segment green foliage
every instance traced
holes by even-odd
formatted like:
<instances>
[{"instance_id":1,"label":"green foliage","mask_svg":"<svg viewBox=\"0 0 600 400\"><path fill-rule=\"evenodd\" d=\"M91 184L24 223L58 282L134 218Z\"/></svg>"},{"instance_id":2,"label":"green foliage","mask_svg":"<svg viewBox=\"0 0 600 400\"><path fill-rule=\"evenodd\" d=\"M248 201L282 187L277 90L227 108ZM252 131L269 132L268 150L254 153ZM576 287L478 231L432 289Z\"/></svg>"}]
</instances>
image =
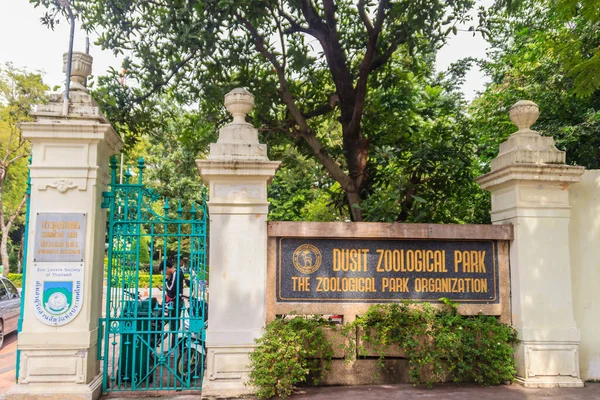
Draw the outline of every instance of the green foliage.
<instances>
[{"instance_id":1,"label":"green foliage","mask_svg":"<svg viewBox=\"0 0 600 400\"><path fill-rule=\"evenodd\" d=\"M502 7L492 9L485 20L491 45L490 60L481 64L492 80L485 91L473 104L470 110L474 120L473 131L478 137L478 151L484 165L497 154L500 143L517 129L508 119L508 110L517 100L526 99L536 102L540 108L540 117L533 128L543 135L554 137L558 148L567 152L567 163L581 165L591 169L600 168L600 69L598 62L600 44L600 28L597 17L584 10L600 9L598 0L587 0L579 3L581 7L571 7L575 3L569 0L559 1L542 1L524 0L515 3L508 11Z\"/></svg>"},{"instance_id":2,"label":"green foliage","mask_svg":"<svg viewBox=\"0 0 600 400\"><path fill-rule=\"evenodd\" d=\"M30 145L21 134L20 123L31 121L30 111L34 105L44 101L47 88L43 83L40 73L32 73L14 66L10 62L0 66L0 219L2 223L0 227L0 255L4 276L11 269L16 270L16 258L10 256L11 251L8 247L9 236L15 227L24 223L25 197L28 169L27 158L30 152ZM12 237L13 243L20 243L20 237Z\"/></svg>"},{"instance_id":3,"label":"green foliage","mask_svg":"<svg viewBox=\"0 0 600 400\"><path fill-rule=\"evenodd\" d=\"M149 251L150 236L145 234L147 233L143 227L141 229L141 235L137 243L140 247L138 252L139 256L139 261L140 265L145 267L149 269L151 262Z\"/></svg>"},{"instance_id":4,"label":"green foliage","mask_svg":"<svg viewBox=\"0 0 600 400\"><path fill-rule=\"evenodd\" d=\"M266 325L264 336L256 340L258 347L250 354L251 366L250 378L248 383L256 388L256 395L260 398L270 398L276 396L287 398L292 392L294 385L305 382L309 377L313 379L313 383L317 384L320 379L329 369L333 353L331 345L325 338L323 328L328 323L321 318L316 317L306 318L297 316L291 319L279 318Z\"/></svg>"},{"instance_id":5,"label":"green foliage","mask_svg":"<svg viewBox=\"0 0 600 400\"><path fill-rule=\"evenodd\" d=\"M147 273L141 273L138 275L137 286L138 289L144 288L155 287L159 287L163 285L163 275L159 273L151 275ZM123 283L121 278L113 274L111 286L114 287L123 287ZM184 274L185 279L190 279L190 274ZM205 277L201 276L197 279L206 279ZM152 277L152 285L150 285L150 277ZM131 284L135 286L135 282ZM17 273L13 275L18 275Z\"/></svg>"},{"instance_id":6,"label":"green foliage","mask_svg":"<svg viewBox=\"0 0 600 400\"><path fill-rule=\"evenodd\" d=\"M600 89L600 48L598 42L600 31L600 0L496 0L496 4L487 11L483 9L481 13L486 25L484 32L488 35L493 44L504 48L515 45L517 41L513 42L504 42L507 36L511 39L528 30L532 42L543 41L542 45L547 48L549 55L558 61L562 70L571 81L573 93L580 97L589 97Z\"/></svg>"},{"instance_id":7,"label":"green foliage","mask_svg":"<svg viewBox=\"0 0 600 400\"><path fill-rule=\"evenodd\" d=\"M361 339L379 351L381 362L385 357L385 348L390 345L397 346L405 350L409 365L409 376L414 383L424 383L430 387L432 383L445 380L450 373L455 382L462 382L470 379L481 385L494 385L513 380L516 373L513 358L513 345L518 343L516 331L511 327L498 321L495 317L480 315L471 317L458 314L455 305L446 300L443 308L439 310L427 302L418 306L411 303L376 305L370 308L367 313L344 327L344 331L349 339L350 346L356 346L352 336L358 327L362 333ZM346 353L353 356L353 350Z\"/></svg>"},{"instance_id":8,"label":"green foliage","mask_svg":"<svg viewBox=\"0 0 600 400\"><path fill-rule=\"evenodd\" d=\"M125 61L126 83L121 85L119 70L99 80L98 97L106 114L130 145L133 137L155 131L161 139L161 96L165 95L196 117L192 138L201 143L207 136L207 124L212 135L228 118L222 106L223 95L234 87L245 86L255 95L256 107L251 122L262 130L262 140L269 145L269 156L294 149L300 156L310 158L318 167L301 177L295 172L289 175L293 182L279 180L280 187L271 191L273 200L283 209L272 214L271 219L297 219L301 213L315 218L364 220L435 221L450 219L467 220L478 217L453 216L452 207L464 208L459 201L444 199L457 192L454 187L443 190L444 172L459 175L464 168L471 175L470 145L459 140L466 131L462 118L451 119L447 112L458 104L452 94L455 90L439 84L432 71L436 51L467 17L474 0L416 2L408 0L312 3L283 0L262 1L254 0L196 0L184 2L117 0L71 0L70 5L86 28L101 33L98 45L129 56ZM51 26L63 11L54 0L30 0L34 4L49 7L44 22ZM167 177L181 171L176 150L165 148ZM431 210L446 207L438 214L425 212L420 199L432 202ZM335 211L333 216L323 215L323 205L330 205ZM387 169L392 170L394 177L382 182ZM393 112L379 104L394 104ZM278 197L280 193L294 193L288 198ZM376 197L365 205L361 204L372 196Z\"/></svg>"},{"instance_id":9,"label":"green foliage","mask_svg":"<svg viewBox=\"0 0 600 400\"><path fill-rule=\"evenodd\" d=\"M8 276L8 278L16 287L21 288L22 286L22 274L16 273L9 273Z\"/></svg>"},{"instance_id":10,"label":"green foliage","mask_svg":"<svg viewBox=\"0 0 600 400\"><path fill-rule=\"evenodd\" d=\"M138 280L138 288L143 288L150 287L150 274L140 274ZM162 286L163 284L163 276L160 274L153 274L152 277L152 285L153 287Z\"/></svg>"},{"instance_id":11,"label":"green foliage","mask_svg":"<svg viewBox=\"0 0 600 400\"><path fill-rule=\"evenodd\" d=\"M282 221L342 221L349 218L345 208L335 204L331 197L339 197L343 192L337 183L330 179L315 160L306 157L288 146L285 146L286 151L276 155L282 157L282 164L268 189L270 205L269 220Z\"/></svg>"}]
</instances>

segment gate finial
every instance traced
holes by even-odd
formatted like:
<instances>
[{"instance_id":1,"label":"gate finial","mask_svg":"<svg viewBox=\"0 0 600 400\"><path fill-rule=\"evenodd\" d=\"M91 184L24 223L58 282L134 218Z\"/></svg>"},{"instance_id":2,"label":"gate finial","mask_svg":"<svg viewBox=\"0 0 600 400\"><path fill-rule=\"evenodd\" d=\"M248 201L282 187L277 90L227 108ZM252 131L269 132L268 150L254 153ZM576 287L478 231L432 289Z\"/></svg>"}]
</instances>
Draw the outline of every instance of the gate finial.
<instances>
[{"instance_id":1,"label":"gate finial","mask_svg":"<svg viewBox=\"0 0 600 400\"><path fill-rule=\"evenodd\" d=\"M137 166L139 174L138 181L139 184L143 184L143 171L146 167L145 166L145 161L143 157L138 158L138 162Z\"/></svg>"},{"instance_id":2,"label":"gate finial","mask_svg":"<svg viewBox=\"0 0 600 400\"><path fill-rule=\"evenodd\" d=\"M538 105L532 101L526 100L520 100L511 107L509 112L509 116L511 120L519 129L515 134L535 132L531 130L531 126L536 122L540 114Z\"/></svg>"},{"instance_id":3,"label":"gate finial","mask_svg":"<svg viewBox=\"0 0 600 400\"><path fill-rule=\"evenodd\" d=\"M227 94L225 96L224 104L227 109L233 116L232 124L247 124L245 120L246 115L251 111L254 106L254 96L249 91L244 88L235 88Z\"/></svg>"}]
</instances>

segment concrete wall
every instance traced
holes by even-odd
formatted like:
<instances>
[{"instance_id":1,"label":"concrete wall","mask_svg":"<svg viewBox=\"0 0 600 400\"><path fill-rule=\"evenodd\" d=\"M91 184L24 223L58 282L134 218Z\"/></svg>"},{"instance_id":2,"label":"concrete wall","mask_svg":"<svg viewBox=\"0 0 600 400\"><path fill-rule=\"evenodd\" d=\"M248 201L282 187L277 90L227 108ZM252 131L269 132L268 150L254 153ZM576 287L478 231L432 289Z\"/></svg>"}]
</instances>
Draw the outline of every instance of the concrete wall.
<instances>
[{"instance_id":1,"label":"concrete wall","mask_svg":"<svg viewBox=\"0 0 600 400\"><path fill-rule=\"evenodd\" d=\"M581 332L581 341L579 349L581 379L586 380L600 380L600 170L589 170L584 173L580 182L570 186L571 221L570 226L570 249L574 312L577 326Z\"/></svg>"}]
</instances>

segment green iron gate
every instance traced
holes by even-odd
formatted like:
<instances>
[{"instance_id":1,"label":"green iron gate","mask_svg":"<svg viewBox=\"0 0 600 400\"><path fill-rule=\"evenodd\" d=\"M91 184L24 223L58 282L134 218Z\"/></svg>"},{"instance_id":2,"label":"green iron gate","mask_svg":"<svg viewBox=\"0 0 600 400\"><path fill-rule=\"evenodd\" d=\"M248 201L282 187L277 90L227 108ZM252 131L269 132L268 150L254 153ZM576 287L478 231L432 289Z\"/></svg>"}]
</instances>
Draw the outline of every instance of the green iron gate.
<instances>
[{"instance_id":1,"label":"green iron gate","mask_svg":"<svg viewBox=\"0 0 600 400\"><path fill-rule=\"evenodd\" d=\"M117 162L114 157L109 165L112 169L110 191L104 193L103 207L109 209L107 262L106 269L106 309L101 322L99 352L103 367L103 392L161 390L200 390L204 371L204 336L207 316L206 269L206 252L207 214L205 201L184 209L179 203L174 210L166 198L163 202L154 190L143 185L144 159L138 161L136 183L132 178L132 173L127 169L124 183L117 183ZM183 273L185 283L180 296L174 295L174 300L167 299L167 292L176 290L178 279L168 280L170 263L175 269L175 277Z\"/></svg>"}]
</instances>

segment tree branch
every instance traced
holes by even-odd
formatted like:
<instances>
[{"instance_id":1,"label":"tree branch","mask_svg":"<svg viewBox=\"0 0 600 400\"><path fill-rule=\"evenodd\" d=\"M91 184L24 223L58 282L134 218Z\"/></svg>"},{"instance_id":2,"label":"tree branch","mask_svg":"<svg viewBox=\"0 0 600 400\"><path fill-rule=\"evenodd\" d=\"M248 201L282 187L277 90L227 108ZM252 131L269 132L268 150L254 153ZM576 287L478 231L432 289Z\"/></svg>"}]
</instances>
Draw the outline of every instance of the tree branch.
<instances>
[{"instance_id":1,"label":"tree branch","mask_svg":"<svg viewBox=\"0 0 600 400\"><path fill-rule=\"evenodd\" d=\"M293 19L293 17L286 13L281 6L278 9L278 11L280 16L287 20L291 27L283 32L289 34L296 32L300 32L305 33L314 37L317 38L318 32L308 27L301 26L298 22Z\"/></svg>"},{"instance_id":2,"label":"tree branch","mask_svg":"<svg viewBox=\"0 0 600 400\"><path fill-rule=\"evenodd\" d=\"M332 177L334 179L338 182L344 191L353 191L356 187L350 178L331 157L320 141L313 132L309 130L307 133L298 132L298 136L302 137L312 149L315 156L323 165Z\"/></svg>"},{"instance_id":3,"label":"tree branch","mask_svg":"<svg viewBox=\"0 0 600 400\"><path fill-rule=\"evenodd\" d=\"M367 14L366 15L364 0L359 0L357 6L358 11L359 15L363 22L367 31L368 35L371 36L373 29L373 27L371 22Z\"/></svg>"},{"instance_id":4,"label":"tree branch","mask_svg":"<svg viewBox=\"0 0 600 400\"><path fill-rule=\"evenodd\" d=\"M352 132L359 132L359 129L364 108L365 97L366 99L368 77L371 71L371 66L377 50L377 42L382 29L385 16L385 11L389 0L381 0L378 7L375 24L369 36L366 52L360 67L356 91L356 99L349 130Z\"/></svg>"},{"instance_id":5,"label":"tree branch","mask_svg":"<svg viewBox=\"0 0 600 400\"><path fill-rule=\"evenodd\" d=\"M196 53L191 53L184 59L178 63L172 71L167 78L160 82L154 83L152 89L144 95L138 97L133 100L136 103L142 102L151 96L155 93L165 85L169 83L170 81L179 71L182 68L194 57Z\"/></svg>"},{"instance_id":6,"label":"tree branch","mask_svg":"<svg viewBox=\"0 0 600 400\"><path fill-rule=\"evenodd\" d=\"M406 43L408 38L408 34L404 31L393 40L387 50L382 54L378 55L374 60L371 65L371 72L379 68L384 65L388 62L390 58L400 45Z\"/></svg>"},{"instance_id":7,"label":"tree branch","mask_svg":"<svg viewBox=\"0 0 600 400\"><path fill-rule=\"evenodd\" d=\"M17 156L16 156L6 163L5 166L6 167L10 166L12 164L21 158L25 157L28 155L26 154L22 154Z\"/></svg>"},{"instance_id":8,"label":"tree branch","mask_svg":"<svg viewBox=\"0 0 600 400\"><path fill-rule=\"evenodd\" d=\"M270 61L277 73L280 86L279 90L283 100L294 121L298 125L298 129L291 132L294 134L303 138L311 148L316 156L325 167L333 178L338 181L344 190L353 187L353 183L349 177L337 163L333 160L309 126L305 118L299 109L288 87L285 72L274 54L266 48L263 37L249 20L236 11L234 15L252 35L256 48L266 59Z\"/></svg>"},{"instance_id":9,"label":"tree branch","mask_svg":"<svg viewBox=\"0 0 600 400\"><path fill-rule=\"evenodd\" d=\"M324 24L320 17L318 12L310 0L301 0L301 9L304 16L310 28L316 29L319 33L324 34Z\"/></svg>"},{"instance_id":10,"label":"tree branch","mask_svg":"<svg viewBox=\"0 0 600 400\"><path fill-rule=\"evenodd\" d=\"M327 114L335 108L335 106L339 100L339 96L335 93L329 94L329 99L327 103L319 106L314 109L307 112L302 113L303 117L307 119Z\"/></svg>"},{"instance_id":11,"label":"tree branch","mask_svg":"<svg viewBox=\"0 0 600 400\"><path fill-rule=\"evenodd\" d=\"M333 0L323 0L323 4L325 12L325 17L326 23L328 27L331 31L337 38L337 22L335 16L336 7Z\"/></svg>"},{"instance_id":12,"label":"tree branch","mask_svg":"<svg viewBox=\"0 0 600 400\"><path fill-rule=\"evenodd\" d=\"M22 208L25 204L28 197L26 193L15 211L9 219L9 220L6 226L6 232L9 232L12 225L17 216L20 212Z\"/></svg>"},{"instance_id":13,"label":"tree branch","mask_svg":"<svg viewBox=\"0 0 600 400\"><path fill-rule=\"evenodd\" d=\"M324 0L324 5L326 17L326 24L321 18L318 12L310 0L300 0L302 13L310 28L319 32L319 35L314 36L319 40L327 61L337 92L340 97L340 101L341 119L342 125L346 125L351 119L355 96L354 85L354 80L350 70L346 62L346 56L338 38L335 16L335 5L332 0Z\"/></svg>"},{"instance_id":14,"label":"tree branch","mask_svg":"<svg viewBox=\"0 0 600 400\"><path fill-rule=\"evenodd\" d=\"M269 13L270 11L271 15L276 22L277 28L282 50L282 67L285 72L287 61L286 48L281 23L274 11L273 9L269 8Z\"/></svg>"}]
</instances>

